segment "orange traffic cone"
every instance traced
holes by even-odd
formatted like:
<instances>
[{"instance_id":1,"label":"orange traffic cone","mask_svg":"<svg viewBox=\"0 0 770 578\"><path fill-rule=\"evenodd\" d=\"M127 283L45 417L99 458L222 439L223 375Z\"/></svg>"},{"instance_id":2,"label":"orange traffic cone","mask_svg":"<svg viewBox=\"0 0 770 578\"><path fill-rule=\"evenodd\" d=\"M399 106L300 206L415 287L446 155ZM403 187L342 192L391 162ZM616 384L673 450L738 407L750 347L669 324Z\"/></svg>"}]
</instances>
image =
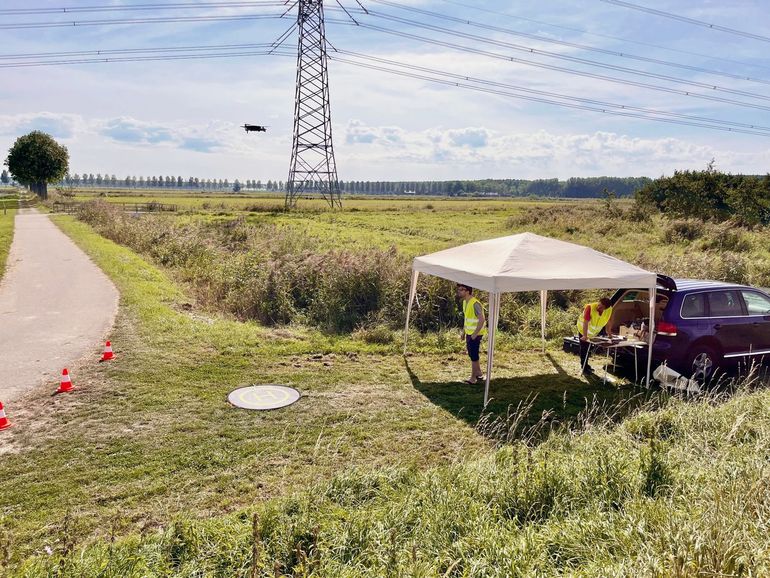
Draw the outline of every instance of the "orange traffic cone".
<instances>
[{"instance_id":1,"label":"orange traffic cone","mask_svg":"<svg viewBox=\"0 0 770 578\"><path fill-rule=\"evenodd\" d=\"M8 419L5 412L2 402L0 402L0 430L5 429L12 426L11 422Z\"/></svg>"},{"instance_id":2,"label":"orange traffic cone","mask_svg":"<svg viewBox=\"0 0 770 578\"><path fill-rule=\"evenodd\" d=\"M114 354L112 350L111 343L110 341L107 341L105 347L101 361L106 361L110 360L114 358Z\"/></svg>"},{"instance_id":3,"label":"orange traffic cone","mask_svg":"<svg viewBox=\"0 0 770 578\"><path fill-rule=\"evenodd\" d=\"M62 376L59 388L55 393L64 393L73 391L73 386L67 369L65 368L62 372Z\"/></svg>"}]
</instances>

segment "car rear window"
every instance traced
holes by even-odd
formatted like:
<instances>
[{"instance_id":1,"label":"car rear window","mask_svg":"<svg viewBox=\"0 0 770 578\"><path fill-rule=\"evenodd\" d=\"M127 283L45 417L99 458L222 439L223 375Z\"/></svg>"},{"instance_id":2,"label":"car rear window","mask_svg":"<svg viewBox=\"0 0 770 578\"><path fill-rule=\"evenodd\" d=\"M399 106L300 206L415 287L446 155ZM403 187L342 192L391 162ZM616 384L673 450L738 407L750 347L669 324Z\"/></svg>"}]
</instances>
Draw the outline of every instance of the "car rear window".
<instances>
[{"instance_id":1,"label":"car rear window","mask_svg":"<svg viewBox=\"0 0 770 578\"><path fill-rule=\"evenodd\" d=\"M766 315L770 314L770 298L760 293L753 291L743 291L742 294L748 310L748 315Z\"/></svg>"},{"instance_id":2,"label":"car rear window","mask_svg":"<svg viewBox=\"0 0 770 578\"><path fill-rule=\"evenodd\" d=\"M684 296L681 311L681 318L697 318L706 317L705 294L703 293L695 293Z\"/></svg>"},{"instance_id":3,"label":"car rear window","mask_svg":"<svg viewBox=\"0 0 770 578\"><path fill-rule=\"evenodd\" d=\"M729 290L715 291L708 293L709 312L711 317L730 317L743 315L742 306L737 291Z\"/></svg>"}]
</instances>

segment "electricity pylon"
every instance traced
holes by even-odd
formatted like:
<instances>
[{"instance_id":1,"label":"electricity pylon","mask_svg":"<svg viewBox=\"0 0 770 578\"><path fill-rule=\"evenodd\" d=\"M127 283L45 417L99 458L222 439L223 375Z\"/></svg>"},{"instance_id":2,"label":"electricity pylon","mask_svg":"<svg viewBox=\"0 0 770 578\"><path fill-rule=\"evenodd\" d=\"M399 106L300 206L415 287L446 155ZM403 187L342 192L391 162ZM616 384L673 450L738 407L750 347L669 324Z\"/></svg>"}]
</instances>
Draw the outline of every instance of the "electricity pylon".
<instances>
[{"instance_id":1,"label":"electricity pylon","mask_svg":"<svg viewBox=\"0 0 770 578\"><path fill-rule=\"evenodd\" d=\"M287 185L285 203L287 207L294 207L299 196L306 192L319 192L332 207L341 207L341 197L333 149L325 32L323 6L323 0L298 0L298 50L294 126L292 155Z\"/></svg>"}]
</instances>

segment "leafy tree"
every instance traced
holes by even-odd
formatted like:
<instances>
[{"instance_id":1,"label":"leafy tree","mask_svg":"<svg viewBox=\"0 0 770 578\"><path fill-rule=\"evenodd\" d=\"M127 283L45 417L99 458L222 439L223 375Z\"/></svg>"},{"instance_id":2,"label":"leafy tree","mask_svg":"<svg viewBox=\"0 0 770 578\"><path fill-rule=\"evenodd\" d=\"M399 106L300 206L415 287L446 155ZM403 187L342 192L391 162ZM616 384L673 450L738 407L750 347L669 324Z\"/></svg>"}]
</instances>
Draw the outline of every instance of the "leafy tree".
<instances>
[{"instance_id":1,"label":"leafy tree","mask_svg":"<svg viewBox=\"0 0 770 578\"><path fill-rule=\"evenodd\" d=\"M9 151L5 164L15 180L30 187L32 191L43 199L47 199L47 185L61 180L68 171L69 165L69 155L66 147L58 143L49 135L40 131L34 131L17 139Z\"/></svg>"},{"instance_id":2,"label":"leafy tree","mask_svg":"<svg viewBox=\"0 0 770 578\"><path fill-rule=\"evenodd\" d=\"M232 192L239 192L242 190L242 186L239 180L237 179L235 179L232 190L234 191Z\"/></svg>"},{"instance_id":3,"label":"leafy tree","mask_svg":"<svg viewBox=\"0 0 770 578\"><path fill-rule=\"evenodd\" d=\"M10 178L8 172L4 169L0 175L0 180L3 184L7 184L10 182Z\"/></svg>"}]
</instances>

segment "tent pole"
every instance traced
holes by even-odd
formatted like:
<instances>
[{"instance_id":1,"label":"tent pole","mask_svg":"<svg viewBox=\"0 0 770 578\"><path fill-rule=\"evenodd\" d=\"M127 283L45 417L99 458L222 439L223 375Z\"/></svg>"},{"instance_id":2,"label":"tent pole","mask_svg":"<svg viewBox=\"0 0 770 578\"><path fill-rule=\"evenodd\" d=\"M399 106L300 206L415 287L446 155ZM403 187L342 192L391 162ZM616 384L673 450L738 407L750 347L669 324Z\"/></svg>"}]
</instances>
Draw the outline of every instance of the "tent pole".
<instances>
[{"instance_id":1,"label":"tent pole","mask_svg":"<svg viewBox=\"0 0 770 578\"><path fill-rule=\"evenodd\" d=\"M411 280L409 297L408 306L406 314L406 318L404 336L404 349L403 351L404 357L407 353L407 349L410 319L410 315L416 293L417 284L419 275L418 271L413 270Z\"/></svg>"},{"instance_id":2,"label":"tent pole","mask_svg":"<svg viewBox=\"0 0 770 578\"><path fill-rule=\"evenodd\" d=\"M500 293L490 293L490 322L488 325L489 330L488 335L488 344L487 367L484 395L484 408L487 404L489 399L489 391L494 354L495 336L499 317L500 297Z\"/></svg>"},{"instance_id":3,"label":"tent pole","mask_svg":"<svg viewBox=\"0 0 770 578\"><path fill-rule=\"evenodd\" d=\"M648 354L647 358L646 381L645 385L649 389L651 384L650 381L652 358L655 324L656 294L656 287L654 286L650 288L649 311L650 318L648 338Z\"/></svg>"},{"instance_id":4,"label":"tent pole","mask_svg":"<svg viewBox=\"0 0 770 578\"><path fill-rule=\"evenodd\" d=\"M546 318L547 302L547 298L548 290L541 290L540 294L541 302L541 328L542 350L544 354L546 350Z\"/></svg>"}]
</instances>

